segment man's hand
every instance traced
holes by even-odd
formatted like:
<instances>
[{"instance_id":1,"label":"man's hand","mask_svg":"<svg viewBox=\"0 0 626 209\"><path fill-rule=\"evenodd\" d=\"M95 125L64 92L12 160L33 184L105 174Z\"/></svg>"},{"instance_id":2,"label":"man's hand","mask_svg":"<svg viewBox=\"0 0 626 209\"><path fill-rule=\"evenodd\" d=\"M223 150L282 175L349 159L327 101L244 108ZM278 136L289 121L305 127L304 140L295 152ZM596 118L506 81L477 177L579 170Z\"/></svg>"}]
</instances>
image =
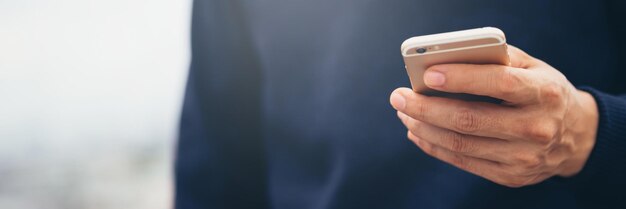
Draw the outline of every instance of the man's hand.
<instances>
[{"instance_id":1,"label":"man's hand","mask_svg":"<svg viewBox=\"0 0 626 209\"><path fill-rule=\"evenodd\" d=\"M472 102L420 95L407 88L395 89L390 98L391 104L398 112L398 116L408 129L408 138L429 155L497 183L511 187L519 187L538 183L554 175L571 176L581 171L594 146L598 120L598 112L595 101L590 94L578 90L558 71L549 65L528 55L515 47L508 46L512 66L491 65L449 64L432 66L425 72L424 81L430 88L447 92L481 95L502 99L504 104Z\"/></svg>"}]
</instances>

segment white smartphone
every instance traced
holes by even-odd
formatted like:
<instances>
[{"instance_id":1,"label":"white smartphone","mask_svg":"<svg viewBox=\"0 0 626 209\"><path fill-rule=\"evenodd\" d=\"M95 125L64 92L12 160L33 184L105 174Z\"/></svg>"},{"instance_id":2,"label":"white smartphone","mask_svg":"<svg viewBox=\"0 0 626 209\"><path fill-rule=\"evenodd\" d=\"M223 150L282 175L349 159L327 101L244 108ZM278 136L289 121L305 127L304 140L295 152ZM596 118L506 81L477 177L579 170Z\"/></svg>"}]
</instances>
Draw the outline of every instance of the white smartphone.
<instances>
[{"instance_id":1,"label":"white smartphone","mask_svg":"<svg viewBox=\"0 0 626 209\"><path fill-rule=\"evenodd\" d=\"M448 93L433 90L427 87L423 82L423 75L425 70L432 65L454 63L477 64L492 64L509 65L510 61L508 56L506 40L504 33L499 29L492 27L481 28L421 36L409 38L401 44L401 50L405 65L413 90L419 93L430 96L439 96L474 101L497 102L499 101L489 97L465 94Z\"/></svg>"}]
</instances>

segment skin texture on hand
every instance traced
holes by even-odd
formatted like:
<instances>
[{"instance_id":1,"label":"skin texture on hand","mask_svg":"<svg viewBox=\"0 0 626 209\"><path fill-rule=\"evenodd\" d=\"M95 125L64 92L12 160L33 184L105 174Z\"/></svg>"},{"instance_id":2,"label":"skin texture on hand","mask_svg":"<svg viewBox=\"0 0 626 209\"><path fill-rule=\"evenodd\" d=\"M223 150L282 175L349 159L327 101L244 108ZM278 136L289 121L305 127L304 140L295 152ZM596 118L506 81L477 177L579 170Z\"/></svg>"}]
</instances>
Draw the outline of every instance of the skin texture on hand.
<instances>
[{"instance_id":1,"label":"skin texture on hand","mask_svg":"<svg viewBox=\"0 0 626 209\"><path fill-rule=\"evenodd\" d=\"M426 153L445 162L499 184L511 187L519 187L535 184L555 175L566 177L575 175L582 170L595 143L598 121L598 112L596 102L590 94L576 89L558 70L512 46L508 46L512 66L494 65L451 64L431 66L424 74L424 81L427 86L440 91L481 95L502 99L502 104L463 101L445 98L424 96L406 88L398 88L391 94L390 101L402 123L408 128L407 137Z\"/></svg>"}]
</instances>

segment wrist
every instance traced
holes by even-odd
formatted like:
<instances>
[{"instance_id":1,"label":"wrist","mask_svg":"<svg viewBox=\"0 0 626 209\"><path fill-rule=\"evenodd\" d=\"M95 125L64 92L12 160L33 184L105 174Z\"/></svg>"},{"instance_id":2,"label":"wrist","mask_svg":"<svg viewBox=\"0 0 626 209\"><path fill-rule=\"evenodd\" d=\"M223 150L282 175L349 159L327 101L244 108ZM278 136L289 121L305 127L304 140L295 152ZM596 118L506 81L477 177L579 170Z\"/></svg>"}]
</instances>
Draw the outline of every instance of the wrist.
<instances>
[{"instance_id":1,"label":"wrist","mask_svg":"<svg viewBox=\"0 0 626 209\"><path fill-rule=\"evenodd\" d=\"M592 95L584 91L577 90L576 94L577 108L570 110L579 116L574 118L573 124L571 130L573 137L573 149L572 156L563 163L563 169L558 175L564 177L569 177L575 175L581 171L586 163L596 142L596 137L598 126L599 115L596 101Z\"/></svg>"}]
</instances>

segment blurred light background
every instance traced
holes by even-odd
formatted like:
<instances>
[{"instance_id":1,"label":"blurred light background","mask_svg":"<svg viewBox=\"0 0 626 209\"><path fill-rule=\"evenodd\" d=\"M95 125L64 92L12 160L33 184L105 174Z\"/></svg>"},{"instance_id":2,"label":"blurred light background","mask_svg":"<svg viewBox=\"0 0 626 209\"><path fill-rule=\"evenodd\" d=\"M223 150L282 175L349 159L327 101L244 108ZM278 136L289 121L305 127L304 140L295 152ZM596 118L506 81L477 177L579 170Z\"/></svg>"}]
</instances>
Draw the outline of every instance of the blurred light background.
<instances>
[{"instance_id":1,"label":"blurred light background","mask_svg":"<svg viewBox=\"0 0 626 209\"><path fill-rule=\"evenodd\" d=\"M34 208L57 209L107 209L111 208L140 209L172 208L172 161L181 102L189 58L189 25L191 0L0 0L0 209L29 209Z\"/></svg>"}]
</instances>

